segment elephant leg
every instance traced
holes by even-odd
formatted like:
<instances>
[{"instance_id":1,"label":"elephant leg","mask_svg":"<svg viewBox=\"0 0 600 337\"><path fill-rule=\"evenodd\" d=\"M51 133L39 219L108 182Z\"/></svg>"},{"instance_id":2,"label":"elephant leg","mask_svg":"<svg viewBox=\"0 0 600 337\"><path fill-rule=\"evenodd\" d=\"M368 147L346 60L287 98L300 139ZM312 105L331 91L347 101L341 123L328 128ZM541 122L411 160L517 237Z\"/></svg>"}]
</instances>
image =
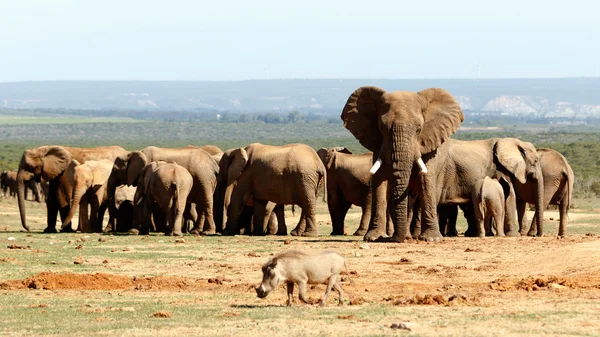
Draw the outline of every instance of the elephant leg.
<instances>
[{"instance_id":1,"label":"elephant leg","mask_svg":"<svg viewBox=\"0 0 600 337\"><path fill-rule=\"evenodd\" d=\"M81 199L79 211L79 226L78 224L79 230L83 233L90 233L91 231L90 220L90 213L89 209L90 203L87 195ZM92 214L94 210L95 209L92 209Z\"/></svg>"},{"instance_id":2,"label":"elephant leg","mask_svg":"<svg viewBox=\"0 0 600 337\"><path fill-rule=\"evenodd\" d=\"M366 233L368 229L369 223L371 216L371 208L366 206L362 206L362 213L359 226L357 230L352 234L355 236L364 236ZM392 233L393 235L393 223L392 225ZM390 219L388 215L388 223L391 218ZM392 235L391 234L388 233L388 235Z\"/></svg>"},{"instance_id":3,"label":"elephant leg","mask_svg":"<svg viewBox=\"0 0 600 337\"><path fill-rule=\"evenodd\" d=\"M566 199L566 197L560 201L559 206L559 217L560 221L559 225L558 236L562 237L566 235L566 228L568 213L569 204Z\"/></svg>"},{"instance_id":4,"label":"elephant leg","mask_svg":"<svg viewBox=\"0 0 600 337\"><path fill-rule=\"evenodd\" d=\"M288 234L287 229L287 227L285 219L284 205L279 204L275 207L274 212L277 218L278 229L277 230L276 235L282 235L284 236Z\"/></svg>"},{"instance_id":5,"label":"elephant leg","mask_svg":"<svg viewBox=\"0 0 600 337\"><path fill-rule=\"evenodd\" d=\"M456 225L458 216L458 206L456 205L452 205L452 207L448 215L448 219L447 236L452 237L457 237L458 233Z\"/></svg>"},{"instance_id":6,"label":"elephant leg","mask_svg":"<svg viewBox=\"0 0 600 337\"><path fill-rule=\"evenodd\" d=\"M47 215L47 226L43 232L46 233L57 233L56 225L58 214L60 208L59 203L57 199L58 191L58 181L53 180L49 182L48 192L48 196L46 201ZM68 214L68 211L65 215L65 219Z\"/></svg>"},{"instance_id":7,"label":"elephant leg","mask_svg":"<svg viewBox=\"0 0 600 337\"><path fill-rule=\"evenodd\" d=\"M70 208L69 206L66 206L62 208L57 209L60 216L62 225L61 224L61 229L60 231L64 233L74 232L74 231L71 227L71 223L67 223L65 224L62 220L67 218L68 214L69 214Z\"/></svg>"},{"instance_id":8,"label":"elephant leg","mask_svg":"<svg viewBox=\"0 0 600 337\"><path fill-rule=\"evenodd\" d=\"M480 232L479 229L480 227L478 218L475 212L475 209L472 202L467 203L460 206L467 221L468 227L464 234L465 237L474 237L478 236Z\"/></svg>"},{"instance_id":9,"label":"elephant leg","mask_svg":"<svg viewBox=\"0 0 600 337\"><path fill-rule=\"evenodd\" d=\"M491 236L495 235L494 234L492 231L492 220L493 218L489 212L486 212L483 223L484 227L484 231L482 236L480 233L480 237Z\"/></svg>"},{"instance_id":10,"label":"elephant leg","mask_svg":"<svg viewBox=\"0 0 600 337\"><path fill-rule=\"evenodd\" d=\"M306 207L302 207L302 211L301 216L304 216L306 220L306 228L302 235L302 236L307 237L318 237L318 228L315 217L316 217L316 197L307 205L303 205Z\"/></svg>"},{"instance_id":11,"label":"elephant leg","mask_svg":"<svg viewBox=\"0 0 600 337\"><path fill-rule=\"evenodd\" d=\"M517 215L517 220L519 224L519 233L522 235L526 235L528 229L526 208L527 204L524 200L520 199L516 199Z\"/></svg>"},{"instance_id":12,"label":"elephant leg","mask_svg":"<svg viewBox=\"0 0 600 337\"><path fill-rule=\"evenodd\" d=\"M506 198L505 203L504 218L505 216L504 225L504 231L507 236L521 236L517 228L517 216L516 195L512 184L509 184L510 189L509 192L509 196Z\"/></svg>"},{"instance_id":13,"label":"elephant leg","mask_svg":"<svg viewBox=\"0 0 600 337\"><path fill-rule=\"evenodd\" d=\"M267 211L267 207L268 201L264 200L254 199L253 202L253 226L252 235L258 236L262 236L266 234L266 230L268 226L268 221L270 217L270 212Z\"/></svg>"},{"instance_id":14,"label":"elephant leg","mask_svg":"<svg viewBox=\"0 0 600 337\"><path fill-rule=\"evenodd\" d=\"M348 211L351 206L351 203L337 195L332 194L332 198L328 199L328 207L330 215L332 222L332 231L330 235L344 235L344 222ZM362 235L359 233L360 229L354 235ZM363 236L366 232L366 229L362 234Z\"/></svg>"},{"instance_id":15,"label":"elephant leg","mask_svg":"<svg viewBox=\"0 0 600 337\"><path fill-rule=\"evenodd\" d=\"M426 175L422 175L421 178L422 187L421 200L421 219L422 231L419 237L419 239L427 241L439 241L442 237L439 228L437 214L438 198L436 194L437 187L434 179Z\"/></svg>"},{"instance_id":16,"label":"elephant leg","mask_svg":"<svg viewBox=\"0 0 600 337\"><path fill-rule=\"evenodd\" d=\"M415 197L411 197L409 205L408 214L408 218L411 221L410 226L410 234L412 239L417 239L421 233L420 205L419 199Z\"/></svg>"},{"instance_id":17,"label":"elephant leg","mask_svg":"<svg viewBox=\"0 0 600 337\"><path fill-rule=\"evenodd\" d=\"M505 236L504 229L504 224L501 222L505 220L504 219L503 209L501 207L497 209L496 208L493 217L494 217L494 221L496 225L496 235L500 237L504 237Z\"/></svg>"},{"instance_id":18,"label":"elephant leg","mask_svg":"<svg viewBox=\"0 0 600 337\"><path fill-rule=\"evenodd\" d=\"M204 196L204 202L202 214L203 213L205 217L205 223L202 231L202 235L213 235L217 234L216 226L215 224L213 212L213 191L208 188L208 186L203 186L204 188L203 192Z\"/></svg>"},{"instance_id":19,"label":"elephant leg","mask_svg":"<svg viewBox=\"0 0 600 337\"><path fill-rule=\"evenodd\" d=\"M302 213L299 221L296 227L292 230L290 234L293 236L301 236L304 231L305 231L306 227L306 219Z\"/></svg>"},{"instance_id":20,"label":"elephant leg","mask_svg":"<svg viewBox=\"0 0 600 337\"><path fill-rule=\"evenodd\" d=\"M370 192L372 196L371 209L371 217L368 230L364 237L364 241L375 241L386 236L386 230L385 225L387 220L386 216L387 204L387 195L388 183L386 179L386 175L387 173L385 169L380 169L373 175L371 184L372 184Z\"/></svg>"}]
</instances>

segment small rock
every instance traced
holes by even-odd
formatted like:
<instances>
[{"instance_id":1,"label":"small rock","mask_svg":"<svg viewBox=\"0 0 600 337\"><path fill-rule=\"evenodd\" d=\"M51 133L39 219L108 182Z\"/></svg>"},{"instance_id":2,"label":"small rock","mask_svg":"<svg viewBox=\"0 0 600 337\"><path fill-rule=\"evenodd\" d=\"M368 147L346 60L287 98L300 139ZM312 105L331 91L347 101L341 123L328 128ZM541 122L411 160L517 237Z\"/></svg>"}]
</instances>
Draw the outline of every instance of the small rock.
<instances>
[{"instance_id":1,"label":"small rock","mask_svg":"<svg viewBox=\"0 0 600 337\"><path fill-rule=\"evenodd\" d=\"M58 263L55 261L51 261L48 263L53 264L54 264L54 265Z\"/></svg>"},{"instance_id":2,"label":"small rock","mask_svg":"<svg viewBox=\"0 0 600 337\"><path fill-rule=\"evenodd\" d=\"M74 249L82 249L84 246L80 244L81 245L79 245Z\"/></svg>"},{"instance_id":3,"label":"small rock","mask_svg":"<svg viewBox=\"0 0 600 337\"><path fill-rule=\"evenodd\" d=\"M86 238L84 237L82 237L78 240L81 242L85 242L86 240Z\"/></svg>"},{"instance_id":4,"label":"small rock","mask_svg":"<svg viewBox=\"0 0 600 337\"><path fill-rule=\"evenodd\" d=\"M548 286L549 288L554 289L560 290L567 289L567 287L556 283L550 283Z\"/></svg>"},{"instance_id":5,"label":"small rock","mask_svg":"<svg viewBox=\"0 0 600 337\"><path fill-rule=\"evenodd\" d=\"M258 255L258 254L254 252L251 252L247 254L249 255L247 256L252 257L260 257L260 255Z\"/></svg>"},{"instance_id":6,"label":"small rock","mask_svg":"<svg viewBox=\"0 0 600 337\"><path fill-rule=\"evenodd\" d=\"M107 264L110 262L107 260L103 260L102 264L103 262L103 264Z\"/></svg>"},{"instance_id":7,"label":"small rock","mask_svg":"<svg viewBox=\"0 0 600 337\"><path fill-rule=\"evenodd\" d=\"M359 252L355 252L354 256L355 254L355 257L359 257L362 256Z\"/></svg>"},{"instance_id":8,"label":"small rock","mask_svg":"<svg viewBox=\"0 0 600 337\"><path fill-rule=\"evenodd\" d=\"M133 307L123 307L119 309L121 310L120 311L134 312L135 310L135 308Z\"/></svg>"},{"instance_id":9,"label":"small rock","mask_svg":"<svg viewBox=\"0 0 600 337\"><path fill-rule=\"evenodd\" d=\"M288 245L292 242L288 239L286 239L284 242L285 245Z\"/></svg>"},{"instance_id":10,"label":"small rock","mask_svg":"<svg viewBox=\"0 0 600 337\"><path fill-rule=\"evenodd\" d=\"M70 240L69 239L68 244L73 244L74 242L74 240Z\"/></svg>"},{"instance_id":11,"label":"small rock","mask_svg":"<svg viewBox=\"0 0 600 337\"><path fill-rule=\"evenodd\" d=\"M124 252L130 251L133 249L129 247L126 247L121 250Z\"/></svg>"},{"instance_id":12,"label":"small rock","mask_svg":"<svg viewBox=\"0 0 600 337\"><path fill-rule=\"evenodd\" d=\"M185 243L185 240L182 238L178 238L180 239L176 239L175 242L176 243Z\"/></svg>"},{"instance_id":13,"label":"small rock","mask_svg":"<svg viewBox=\"0 0 600 337\"><path fill-rule=\"evenodd\" d=\"M203 257L199 257L198 260L199 261L204 261L204 258Z\"/></svg>"},{"instance_id":14,"label":"small rock","mask_svg":"<svg viewBox=\"0 0 600 337\"><path fill-rule=\"evenodd\" d=\"M390 326L391 329L399 329L403 330L412 331L412 330L406 323L402 322L400 323L395 323Z\"/></svg>"},{"instance_id":15,"label":"small rock","mask_svg":"<svg viewBox=\"0 0 600 337\"><path fill-rule=\"evenodd\" d=\"M8 237L8 241L14 241L17 239L13 237Z\"/></svg>"},{"instance_id":16,"label":"small rock","mask_svg":"<svg viewBox=\"0 0 600 337\"><path fill-rule=\"evenodd\" d=\"M107 240L105 239L107 238L101 237L97 240L100 242L104 242Z\"/></svg>"},{"instance_id":17,"label":"small rock","mask_svg":"<svg viewBox=\"0 0 600 337\"><path fill-rule=\"evenodd\" d=\"M170 318L174 315L170 312L166 311L159 311L152 314L151 317L158 318Z\"/></svg>"},{"instance_id":18,"label":"small rock","mask_svg":"<svg viewBox=\"0 0 600 337\"><path fill-rule=\"evenodd\" d=\"M370 249L370 246L368 244L364 243L365 244L362 244L358 247L361 249Z\"/></svg>"},{"instance_id":19,"label":"small rock","mask_svg":"<svg viewBox=\"0 0 600 337\"><path fill-rule=\"evenodd\" d=\"M84 261L82 257L80 256L78 257L74 260L74 264L80 265L84 263Z\"/></svg>"}]
</instances>

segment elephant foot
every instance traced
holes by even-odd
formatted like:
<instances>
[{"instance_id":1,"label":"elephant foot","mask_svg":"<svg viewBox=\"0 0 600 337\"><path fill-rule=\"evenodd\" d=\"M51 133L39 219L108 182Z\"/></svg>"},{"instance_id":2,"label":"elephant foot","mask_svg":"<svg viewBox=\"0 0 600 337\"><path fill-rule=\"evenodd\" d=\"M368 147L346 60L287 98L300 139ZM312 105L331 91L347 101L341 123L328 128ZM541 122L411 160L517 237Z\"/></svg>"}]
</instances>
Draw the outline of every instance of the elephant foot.
<instances>
[{"instance_id":1,"label":"elephant foot","mask_svg":"<svg viewBox=\"0 0 600 337\"><path fill-rule=\"evenodd\" d=\"M332 236L342 236L346 234L342 231L343 232L337 231L333 231L329 234Z\"/></svg>"},{"instance_id":2,"label":"elephant foot","mask_svg":"<svg viewBox=\"0 0 600 337\"><path fill-rule=\"evenodd\" d=\"M522 235L519 231L513 230L511 231L505 232L505 235L509 237L520 237Z\"/></svg>"},{"instance_id":3,"label":"elephant foot","mask_svg":"<svg viewBox=\"0 0 600 337\"><path fill-rule=\"evenodd\" d=\"M302 234L301 232L296 229L292 230L290 233L290 235L295 236L301 236Z\"/></svg>"},{"instance_id":4,"label":"elephant foot","mask_svg":"<svg viewBox=\"0 0 600 337\"><path fill-rule=\"evenodd\" d=\"M452 232L451 232L447 234L447 237L458 237L458 232L456 231Z\"/></svg>"},{"instance_id":5,"label":"elephant foot","mask_svg":"<svg viewBox=\"0 0 600 337\"><path fill-rule=\"evenodd\" d=\"M208 231L203 231L199 234L206 236L208 236L217 235L217 234L216 230L206 230ZM191 233L194 231L192 230L190 233Z\"/></svg>"},{"instance_id":6,"label":"elephant foot","mask_svg":"<svg viewBox=\"0 0 600 337\"><path fill-rule=\"evenodd\" d=\"M379 241L381 238L385 238L385 235L380 232L376 230L370 230L365 234L364 239L364 241L371 242Z\"/></svg>"},{"instance_id":7,"label":"elephant foot","mask_svg":"<svg viewBox=\"0 0 600 337\"><path fill-rule=\"evenodd\" d=\"M134 228L135 229L130 229L127 233L131 235L139 235L140 233L140 231L139 230Z\"/></svg>"},{"instance_id":8,"label":"elephant foot","mask_svg":"<svg viewBox=\"0 0 600 337\"><path fill-rule=\"evenodd\" d=\"M434 242L441 241L442 237L441 232L440 234L439 230L433 229L428 229L424 231L423 231L419 237L419 239L425 241L430 242Z\"/></svg>"},{"instance_id":9,"label":"elephant foot","mask_svg":"<svg viewBox=\"0 0 600 337\"><path fill-rule=\"evenodd\" d=\"M168 235L173 236L179 236L177 237L183 236L183 233L181 232L176 232L174 231L172 232Z\"/></svg>"},{"instance_id":10,"label":"elephant foot","mask_svg":"<svg viewBox=\"0 0 600 337\"><path fill-rule=\"evenodd\" d=\"M474 230L472 230L468 229L464 234L465 237L477 237L479 236L478 231Z\"/></svg>"},{"instance_id":11,"label":"elephant foot","mask_svg":"<svg viewBox=\"0 0 600 337\"><path fill-rule=\"evenodd\" d=\"M57 233L57 232L56 228L50 227L48 227L44 229L43 233Z\"/></svg>"},{"instance_id":12,"label":"elephant foot","mask_svg":"<svg viewBox=\"0 0 600 337\"><path fill-rule=\"evenodd\" d=\"M536 232L534 231L529 231L527 234L527 236L534 237L538 236Z\"/></svg>"},{"instance_id":13,"label":"elephant foot","mask_svg":"<svg viewBox=\"0 0 600 337\"><path fill-rule=\"evenodd\" d=\"M75 233L76 231L71 228L73 227L69 226L64 226L66 227L62 227L60 231L62 233Z\"/></svg>"},{"instance_id":14,"label":"elephant foot","mask_svg":"<svg viewBox=\"0 0 600 337\"><path fill-rule=\"evenodd\" d=\"M362 229L357 229L353 234L353 236L364 236L367 232L366 230Z\"/></svg>"},{"instance_id":15,"label":"elephant foot","mask_svg":"<svg viewBox=\"0 0 600 337\"><path fill-rule=\"evenodd\" d=\"M318 231L316 230L312 230L310 231L306 231L301 234L302 237L318 237Z\"/></svg>"}]
</instances>

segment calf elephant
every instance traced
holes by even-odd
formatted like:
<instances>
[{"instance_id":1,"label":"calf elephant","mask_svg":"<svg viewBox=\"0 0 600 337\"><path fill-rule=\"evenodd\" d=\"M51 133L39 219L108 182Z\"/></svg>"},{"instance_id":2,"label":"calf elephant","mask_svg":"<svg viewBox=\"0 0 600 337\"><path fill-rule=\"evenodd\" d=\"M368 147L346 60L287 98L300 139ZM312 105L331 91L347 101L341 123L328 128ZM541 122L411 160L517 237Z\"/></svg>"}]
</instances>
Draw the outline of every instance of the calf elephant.
<instances>
[{"instance_id":1,"label":"calf elephant","mask_svg":"<svg viewBox=\"0 0 600 337\"><path fill-rule=\"evenodd\" d=\"M566 229L568 210L570 206L574 181L574 175L572 169L563 155L554 150L546 148L537 149L543 178L544 188L543 208L545 209L550 204L558 205L560 220L558 235L563 237L566 233ZM522 235L537 236L543 236L543 227L539 227L538 214L536 213L532 221L530 229L528 231L527 217L525 212L527 203L535 203L536 199L536 189L535 182L528 179L526 183L515 182L515 189L517 197L517 209L520 231Z\"/></svg>"},{"instance_id":2,"label":"calf elephant","mask_svg":"<svg viewBox=\"0 0 600 337\"><path fill-rule=\"evenodd\" d=\"M362 213L359 226L353 235L359 236L363 236L367 231L371 214L371 205L372 197L370 185L371 185L371 174L369 170L372 165L372 153L367 153L359 155L353 155L346 147L336 147L328 149L323 148L317 151L320 158L325 166L327 174L327 201L332 223L332 231L331 235L344 235L345 232L344 223L346 215L351 206L354 205L361 207ZM391 217L387 217L388 229L388 233L390 236L393 229L391 221Z\"/></svg>"},{"instance_id":3,"label":"calf elephant","mask_svg":"<svg viewBox=\"0 0 600 337\"><path fill-rule=\"evenodd\" d=\"M475 215L478 221L478 231L479 237L489 236L493 236L491 221L494 220L496 227L496 232L497 236L505 236L504 229L504 220L505 200L509 195L508 184L506 190L498 180L486 177L475 183L472 192L472 199Z\"/></svg>"},{"instance_id":4,"label":"calf elephant","mask_svg":"<svg viewBox=\"0 0 600 337\"><path fill-rule=\"evenodd\" d=\"M194 179L190 173L184 168L176 163L156 162L151 162L143 168L137 182L137 188L134 200L135 206L143 208L140 229L140 233L149 233L150 214L152 213L154 203L160 209L162 214L166 214L167 224L165 231L165 235L183 236L182 229L183 215L189 195L192 190Z\"/></svg>"},{"instance_id":5,"label":"calf elephant","mask_svg":"<svg viewBox=\"0 0 600 337\"><path fill-rule=\"evenodd\" d=\"M43 146L33 149L25 150L20 161L17 177L17 186L18 202L22 226L29 231L26 221L25 194L25 182L32 180L38 181L43 180L49 182L48 193L46 197L47 217L47 226L44 230L45 233L55 233L57 216L59 212L63 221L61 231L72 231L70 224L64 222L70 210L70 202L72 198L74 166L72 162L75 160L80 163L84 163L89 160L99 160L103 159L114 160L116 157L127 153L122 147L114 146L91 148L80 148L56 146Z\"/></svg>"},{"instance_id":6,"label":"calf elephant","mask_svg":"<svg viewBox=\"0 0 600 337\"><path fill-rule=\"evenodd\" d=\"M126 232L133 228L134 200L135 192L137 187L122 185L116 188L114 201L116 212L115 216L116 224L116 232ZM105 227L105 231L109 231L111 230L110 226Z\"/></svg>"},{"instance_id":7,"label":"calf elephant","mask_svg":"<svg viewBox=\"0 0 600 337\"><path fill-rule=\"evenodd\" d=\"M318 231L315 219L317 192L321 180L325 180L325 169L315 151L306 145L302 144L293 144L282 146L272 146L255 143L242 148L234 149L225 151L220 162L219 181L229 186L237 181L237 185L231 196L231 202L227 210L227 223L225 233L233 235L239 232L238 222L241 212L251 197L255 200L270 201L281 205L296 204L302 208L301 220L297 227L292 231L292 235L317 236Z\"/></svg>"},{"instance_id":8,"label":"calf elephant","mask_svg":"<svg viewBox=\"0 0 600 337\"><path fill-rule=\"evenodd\" d=\"M70 210L65 220L66 223L70 223L77 209L79 209L80 215L80 219L79 228L81 232L102 232L102 225L105 212L107 208L108 197L106 188L109 176L111 172L113 164L112 160L105 159L96 161L90 160L75 167L73 192L72 193L73 197ZM77 231L77 226L72 224L72 229ZM88 205L90 210L88 215Z\"/></svg>"},{"instance_id":9,"label":"calf elephant","mask_svg":"<svg viewBox=\"0 0 600 337\"><path fill-rule=\"evenodd\" d=\"M217 183L217 176L219 172L219 166L210 154L202 149L190 146L178 149L161 148L150 146L140 151L136 151L126 154L115 159L108 185L108 193L109 201L114 199L114 194L117 186L124 184L137 186L138 178L145 166L154 161L174 162L186 169L193 176L193 186L187 202L195 204L197 213L192 234L202 234L209 235L217 233L213 216L213 196ZM110 226L114 229L114 217L111 216Z\"/></svg>"}]
</instances>

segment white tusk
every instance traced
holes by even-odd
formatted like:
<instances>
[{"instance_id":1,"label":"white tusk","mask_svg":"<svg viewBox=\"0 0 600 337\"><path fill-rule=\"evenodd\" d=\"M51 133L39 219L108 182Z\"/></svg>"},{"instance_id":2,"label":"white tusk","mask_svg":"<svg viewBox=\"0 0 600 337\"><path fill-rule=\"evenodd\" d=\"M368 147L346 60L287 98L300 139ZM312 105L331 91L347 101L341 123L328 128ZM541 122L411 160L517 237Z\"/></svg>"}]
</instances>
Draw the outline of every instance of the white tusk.
<instances>
[{"instance_id":1,"label":"white tusk","mask_svg":"<svg viewBox=\"0 0 600 337\"><path fill-rule=\"evenodd\" d=\"M382 161L379 157L376 162L375 162L370 170L371 175L372 174L375 174L381 166L382 162Z\"/></svg>"},{"instance_id":2,"label":"white tusk","mask_svg":"<svg viewBox=\"0 0 600 337\"><path fill-rule=\"evenodd\" d=\"M419 157L417 161L418 164L420 168L422 173L427 174L428 171L426 166L421 157Z\"/></svg>"}]
</instances>

